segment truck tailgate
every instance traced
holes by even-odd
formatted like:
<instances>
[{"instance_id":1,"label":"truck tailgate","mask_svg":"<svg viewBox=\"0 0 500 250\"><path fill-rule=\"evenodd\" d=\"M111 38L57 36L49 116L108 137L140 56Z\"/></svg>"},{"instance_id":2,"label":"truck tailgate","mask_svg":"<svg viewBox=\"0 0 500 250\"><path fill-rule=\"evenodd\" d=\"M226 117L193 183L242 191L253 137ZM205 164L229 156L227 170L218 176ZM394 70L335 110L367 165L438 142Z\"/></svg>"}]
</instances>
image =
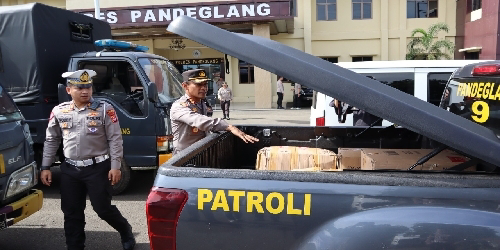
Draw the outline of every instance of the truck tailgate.
<instances>
[{"instance_id":1,"label":"truck tailgate","mask_svg":"<svg viewBox=\"0 0 500 250\"><path fill-rule=\"evenodd\" d=\"M500 215L497 211L500 207L500 186L495 178L486 176L470 176L466 179L459 175L425 174L425 179L418 175L405 173L310 173L180 168L165 168L161 167L154 186L169 184L164 187L186 190L188 198L178 219L176 239L177 249L372 249L431 246L452 247L462 243L469 247L483 246L487 249L500 247Z\"/></svg>"}]
</instances>

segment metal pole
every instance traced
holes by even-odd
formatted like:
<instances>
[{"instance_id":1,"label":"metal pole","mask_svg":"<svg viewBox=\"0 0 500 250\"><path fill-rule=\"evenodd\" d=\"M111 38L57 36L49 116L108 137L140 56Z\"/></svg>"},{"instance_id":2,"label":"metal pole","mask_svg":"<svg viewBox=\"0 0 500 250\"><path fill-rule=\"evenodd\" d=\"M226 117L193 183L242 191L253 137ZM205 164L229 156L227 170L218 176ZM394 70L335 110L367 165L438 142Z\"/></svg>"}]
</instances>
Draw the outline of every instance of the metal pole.
<instances>
[{"instance_id":1,"label":"metal pole","mask_svg":"<svg viewBox=\"0 0 500 250\"><path fill-rule=\"evenodd\" d=\"M100 11L99 0L94 0L95 10L95 11L94 17L97 19L101 18L100 17Z\"/></svg>"}]
</instances>

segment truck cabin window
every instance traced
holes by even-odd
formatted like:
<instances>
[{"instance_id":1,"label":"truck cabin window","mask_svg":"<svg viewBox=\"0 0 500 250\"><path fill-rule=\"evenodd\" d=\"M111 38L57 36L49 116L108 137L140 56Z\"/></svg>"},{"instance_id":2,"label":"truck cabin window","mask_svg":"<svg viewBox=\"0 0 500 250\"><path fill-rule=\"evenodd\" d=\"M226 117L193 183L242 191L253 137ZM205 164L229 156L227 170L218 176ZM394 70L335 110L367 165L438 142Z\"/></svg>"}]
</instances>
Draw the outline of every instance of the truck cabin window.
<instances>
[{"instance_id":1,"label":"truck cabin window","mask_svg":"<svg viewBox=\"0 0 500 250\"><path fill-rule=\"evenodd\" d=\"M97 74L93 79L93 95L95 98L102 97L111 99L130 115L135 116L144 116L145 105L142 85L132 65L125 61L97 61L80 63L79 68L82 69L89 69L94 70Z\"/></svg>"},{"instance_id":2,"label":"truck cabin window","mask_svg":"<svg viewBox=\"0 0 500 250\"><path fill-rule=\"evenodd\" d=\"M21 119L21 115L17 108L10 97L7 94L6 90L0 85L0 123L8 122L17 120Z\"/></svg>"},{"instance_id":3,"label":"truck cabin window","mask_svg":"<svg viewBox=\"0 0 500 250\"><path fill-rule=\"evenodd\" d=\"M165 60L153 58L140 58L139 62L150 81L156 85L158 92L159 100L164 103L168 103L173 102L184 95L184 91L182 87L182 76L172 63Z\"/></svg>"}]
</instances>

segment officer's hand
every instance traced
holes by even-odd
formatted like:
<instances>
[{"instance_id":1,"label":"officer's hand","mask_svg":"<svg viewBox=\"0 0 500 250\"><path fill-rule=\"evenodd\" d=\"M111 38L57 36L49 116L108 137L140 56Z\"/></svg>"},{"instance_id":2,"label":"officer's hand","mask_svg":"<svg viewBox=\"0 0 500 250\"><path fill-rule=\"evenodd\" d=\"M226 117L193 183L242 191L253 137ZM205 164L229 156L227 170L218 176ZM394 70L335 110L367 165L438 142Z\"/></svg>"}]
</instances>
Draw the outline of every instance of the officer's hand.
<instances>
[{"instance_id":1,"label":"officer's hand","mask_svg":"<svg viewBox=\"0 0 500 250\"><path fill-rule=\"evenodd\" d=\"M243 132L234 126L232 125L228 125L230 126L226 129L229 131L240 138L246 143L251 142L249 143L253 143L259 141L258 139Z\"/></svg>"},{"instance_id":2,"label":"officer's hand","mask_svg":"<svg viewBox=\"0 0 500 250\"><path fill-rule=\"evenodd\" d=\"M44 185L50 186L52 181L52 175L50 170L43 170L41 173L41 177L40 175L41 180Z\"/></svg>"},{"instance_id":3,"label":"officer's hand","mask_svg":"<svg viewBox=\"0 0 500 250\"><path fill-rule=\"evenodd\" d=\"M121 177L121 171L118 169L111 169L108 174L108 178L111 182L111 185L113 185L120 181Z\"/></svg>"}]
</instances>

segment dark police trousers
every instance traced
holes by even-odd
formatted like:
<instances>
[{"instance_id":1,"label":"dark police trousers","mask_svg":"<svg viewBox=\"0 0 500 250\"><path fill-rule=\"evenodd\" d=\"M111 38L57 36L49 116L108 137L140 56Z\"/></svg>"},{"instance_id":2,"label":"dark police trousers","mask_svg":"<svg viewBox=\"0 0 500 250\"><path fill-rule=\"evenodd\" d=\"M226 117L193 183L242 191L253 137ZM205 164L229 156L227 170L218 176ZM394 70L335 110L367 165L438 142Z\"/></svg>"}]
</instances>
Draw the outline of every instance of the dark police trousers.
<instances>
[{"instance_id":1,"label":"dark police trousers","mask_svg":"<svg viewBox=\"0 0 500 250\"><path fill-rule=\"evenodd\" d=\"M111 168L111 163L109 159L102 162L85 167L77 167L65 162L61 164L61 185L60 189L61 197L61 207L64 214L64 228L68 249L84 249L85 235L84 229L85 225L85 219L84 210L86 206L86 195L88 194L90 200L93 208L100 218L105 221L122 235L127 233L130 225L115 206L111 205L112 193L112 188L111 183L108 178L108 174Z\"/></svg>"},{"instance_id":2,"label":"dark police trousers","mask_svg":"<svg viewBox=\"0 0 500 250\"><path fill-rule=\"evenodd\" d=\"M221 101L221 108L223 112L224 117L229 117L229 113L230 101Z\"/></svg>"}]
</instances>

